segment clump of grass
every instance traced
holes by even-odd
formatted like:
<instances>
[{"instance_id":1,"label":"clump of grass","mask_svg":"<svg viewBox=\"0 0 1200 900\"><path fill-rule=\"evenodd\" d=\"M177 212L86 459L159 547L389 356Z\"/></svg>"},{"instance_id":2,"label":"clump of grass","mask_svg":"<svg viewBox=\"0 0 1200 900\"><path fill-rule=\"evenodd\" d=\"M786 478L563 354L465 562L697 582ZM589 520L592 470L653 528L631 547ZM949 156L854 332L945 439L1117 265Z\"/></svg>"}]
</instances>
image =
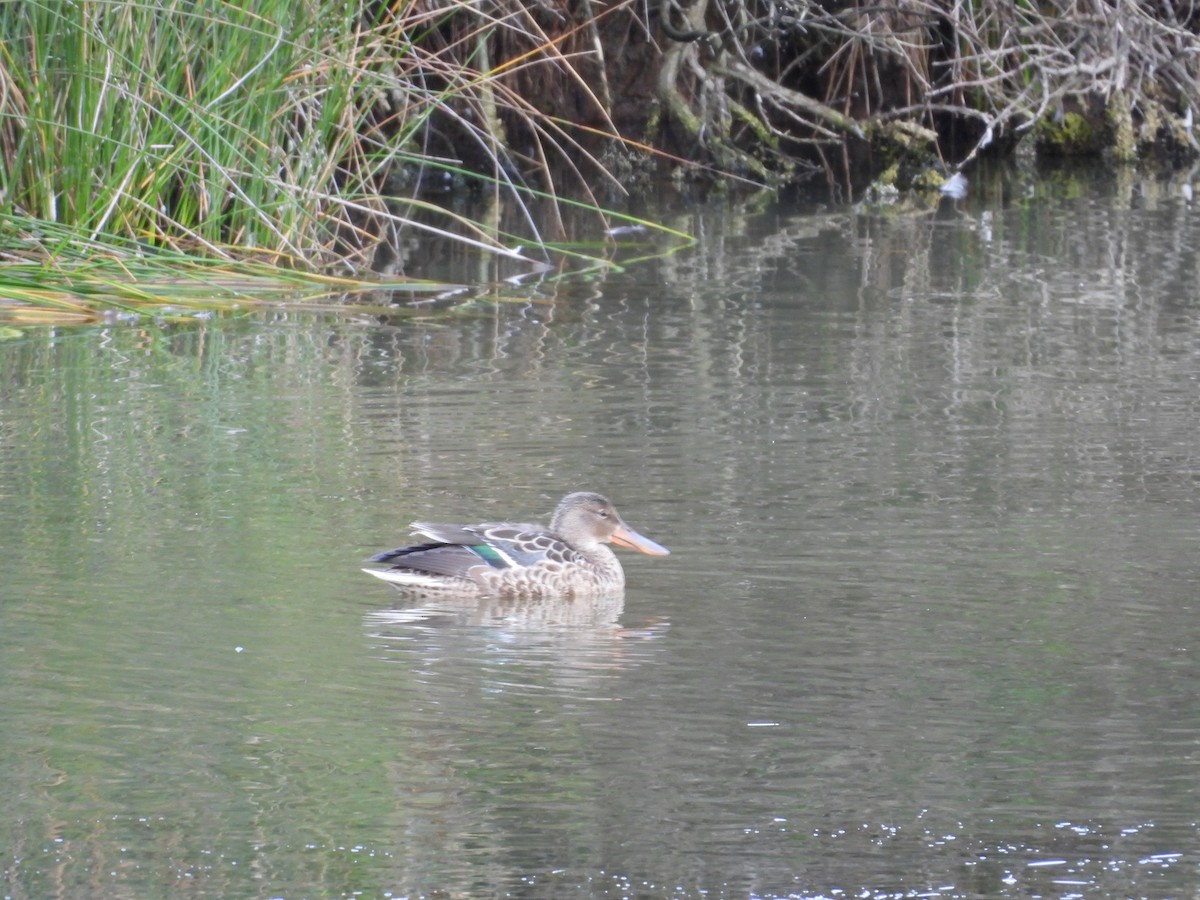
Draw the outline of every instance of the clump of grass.
<instances>
[{"instance_id":1,"label":"clump of grass","mask_svg":"<svg viewBox=\"0 0 1200 900\"><path fill-rule=\"evenodd\" d=\"M331 4L263 3L252 12L219 2L120 3L51 1L14 4L0 20L4 93L0 98L0 211L67 227L93 240L104 235L134 239L152 246L229 259L233 246L320 264L328 262L340 229L353 225L345 211L370 200L349 179L347 166L362 165L355 127L362 101L352 45L363 33L345 13L330 21ZM361 172L358 187L365 186L371 173Z\"/></svg>"},{"instance_id":2,"label":"clump of grass","mask_svg":"<svg viewBox=\"0 0 1200 900\"><path fill-rule=\"evenodd\" d=\"M102 241L82 238L70 227L42 223L36 233L20 233L16 221L0 220L0 321L16 324L61 324L89 322L113 316L134 319L201 315L275 303L327 307L333 300L368 296L378 304L381 298L429 296L455 290L455 286L425 281L379 277L364 278L316 272L249 259L235 261L211 258L107 237Z\"/></svg>"},{"instance_id":3,"label":"clump of grass","mask_svg":"<svg viewBox=\"0 0 1200 900\"><path fill-rule=\"evenodd\" d=\"M532 216L525 216L531 234L503 235L493 226L450 215L411 195L398 205L384 196L385 185L398 183L397 171L435 169L462 174L458 161L422 152L431 114L452 115L463 133L494 160L487 177L519 199L524 186L513 180L493 123L478 111L496 108L495 75L423 49L421 36L434 33L446 17L469 15L483 40L495 23L477 19L474 4L422 10L414 5L385 6L335 0L266 0L251 7L214 0L107 2L103 0L33 0L7 6L0 20L0 216L70 229L77 238L104 243L130 241L145 247L220 260L255 258L273 265L329 271L369 269L375 247L404 229L419 227L520 259L510 246L538 238Z\"/></svg>"}]
</instances>

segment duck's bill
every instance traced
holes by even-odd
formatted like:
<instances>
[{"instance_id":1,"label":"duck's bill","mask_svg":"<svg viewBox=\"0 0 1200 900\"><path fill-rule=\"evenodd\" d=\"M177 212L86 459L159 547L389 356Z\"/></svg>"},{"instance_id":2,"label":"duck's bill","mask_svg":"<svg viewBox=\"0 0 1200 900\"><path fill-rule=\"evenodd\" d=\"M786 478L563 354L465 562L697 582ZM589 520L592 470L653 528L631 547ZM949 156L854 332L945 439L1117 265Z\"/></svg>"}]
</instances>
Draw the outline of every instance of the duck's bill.
<instances>
[{"instance_id":1,"label":"duck's bill","mask_svg":"<svg viewBox=\"0 0 1200 900\"><path fill-rule=\"evenodd\" d=\"M669 555L669 550L625 525L621 525L613 532L611 539L613 544L645 554L655 556L664 556Z\"/></svg>"}]
</instances>

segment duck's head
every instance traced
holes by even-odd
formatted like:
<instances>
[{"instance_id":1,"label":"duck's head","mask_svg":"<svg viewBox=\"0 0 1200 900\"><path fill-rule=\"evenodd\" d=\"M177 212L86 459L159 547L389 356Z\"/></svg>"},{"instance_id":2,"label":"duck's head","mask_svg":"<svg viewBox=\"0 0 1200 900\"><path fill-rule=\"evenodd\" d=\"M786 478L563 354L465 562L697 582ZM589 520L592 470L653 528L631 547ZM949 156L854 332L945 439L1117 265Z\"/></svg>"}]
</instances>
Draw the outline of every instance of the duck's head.
<instances>
[{"instance_id":1,"label":"duck's head","mask_svg":"<svg viewBox=\"0 0 1200 900\"><path fill-rule=\"evenodd\" d=\"M601 543L610 543L653 556L664 556L669 554L669 550L631 528L625 523L611 502L601 494L590 492L577 492L566 495L560 502L553 515L549 529L572 546L581 549Z\"/></svg>"}]
</instances>

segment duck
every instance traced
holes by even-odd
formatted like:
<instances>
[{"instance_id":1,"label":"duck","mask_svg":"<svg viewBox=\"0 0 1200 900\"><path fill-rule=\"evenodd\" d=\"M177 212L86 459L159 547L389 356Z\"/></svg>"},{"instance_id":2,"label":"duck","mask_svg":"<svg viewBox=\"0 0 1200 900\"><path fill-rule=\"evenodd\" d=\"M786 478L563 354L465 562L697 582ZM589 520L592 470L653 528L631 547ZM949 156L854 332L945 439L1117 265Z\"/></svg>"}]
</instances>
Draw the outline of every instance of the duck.
<instances>
[{"instance_id":1,"label":"duck","mask_svg":"<svg viewBox=\"0 0 1200 900\"><path fill-rule=\"evenodd\" d=\"M556 507L548 527L534 524L500 522L466 525L413 522L413 532L427 541L377 553L366 561L376 565L362 570L395 586L404 596L415 599L517 598L544 599L555 597L596 596L623 591L625 583L624 571L610 544L653 556L668 556L668 549L628 527L608 497L586 490L566 494Z\"/></svg>"}]
</instances>

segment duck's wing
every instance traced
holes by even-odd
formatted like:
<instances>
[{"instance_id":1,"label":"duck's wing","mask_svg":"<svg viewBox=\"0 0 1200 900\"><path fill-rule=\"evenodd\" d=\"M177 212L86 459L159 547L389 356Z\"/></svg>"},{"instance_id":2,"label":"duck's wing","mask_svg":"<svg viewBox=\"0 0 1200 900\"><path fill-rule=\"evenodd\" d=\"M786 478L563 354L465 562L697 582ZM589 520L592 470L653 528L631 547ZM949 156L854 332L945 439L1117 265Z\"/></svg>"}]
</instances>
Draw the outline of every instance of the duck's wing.
<instances>
[{"instance_id":1,"label":"duck's wing","mask_svg":"<svg viewBox=\"0 0 1200 900\"><path fill-rule=\"evenodd\" d=\"M370 557L368 561L389 566L393 569L444 576L470 578L472 569L482 565L495 569L513 569L533 566L545 560L568 562L576 560L576 553L563 542L534 524L490 523L467 525L415 522L412 527L416 533L431 539L430 542L388 550Z\"/></svg>"},{"instance_id":2,"label":"duck's wing","mask_svg":"<svg viewBox=\"0 0 1200 900\"><path fill-rule=\"evenodd\" d=\"M577 552L555 535L536 525L502 523L478 526L485 541L484 547L473 545L472 549L484 555L488 563L495 568L517 568L533 566L546 561L565 563L575 563L581 559Z\"/></svg>"},{"instance_id":3,"label":"duck's wing","mask_svg":"<svg viewBox=\"0 0 1200 900\"><path fill-rule=\"evenodd\" d=\"M480 564L481 558L469 546L441 543L426 543L403 547L381 552L369 558L368 562L385 565L393 569L442 576L467 578L471 568Z\"/></svg>"}]
</instances>

